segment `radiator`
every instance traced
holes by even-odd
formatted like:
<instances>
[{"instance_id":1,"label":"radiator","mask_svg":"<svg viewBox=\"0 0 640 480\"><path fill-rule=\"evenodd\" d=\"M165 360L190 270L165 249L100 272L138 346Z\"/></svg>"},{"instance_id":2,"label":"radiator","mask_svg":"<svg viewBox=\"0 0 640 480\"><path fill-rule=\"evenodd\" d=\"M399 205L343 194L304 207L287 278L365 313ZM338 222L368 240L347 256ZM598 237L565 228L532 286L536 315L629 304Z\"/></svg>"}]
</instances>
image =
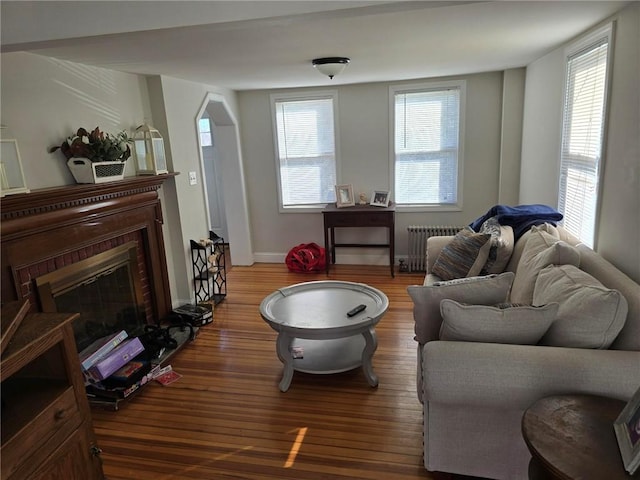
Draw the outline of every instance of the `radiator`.
<instances>
[{"instance_id":1,"label":"radiator","mask_svg":"<svg viewBox=\"0 0 640 480\"><path fill-rule=\"evenodd\" d=\"M427 239L432 236L449 236L454 235L465 227L457 226L420 226L415 225L407 227L408 233L408 266L409 272L426 272L426 247Z\"/></svg>"}]
</instances>

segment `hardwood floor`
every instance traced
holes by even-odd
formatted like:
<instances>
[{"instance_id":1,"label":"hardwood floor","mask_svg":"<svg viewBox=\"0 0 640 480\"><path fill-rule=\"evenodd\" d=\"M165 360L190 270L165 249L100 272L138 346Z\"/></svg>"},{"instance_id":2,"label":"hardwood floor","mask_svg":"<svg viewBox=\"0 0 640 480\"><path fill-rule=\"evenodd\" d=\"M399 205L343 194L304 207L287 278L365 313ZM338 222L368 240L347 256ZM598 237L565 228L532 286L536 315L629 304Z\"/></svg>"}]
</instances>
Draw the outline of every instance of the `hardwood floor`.
<instances>
[{"instance_id":1,"label":"hardwood floor","mask_svg":"<svg viewBox=\"0 0 640 480\"><path fill-rule=\"evenodd\" d=\"M110 480L245 479L421 479L438 478L425 470L422 463L422 411L415 392L416 344L413 338L412 303L406 291L408 284L422 284L422 274L398 274L392 280L387 266L333 266L330 275L289 273L284 264L257 264L251 267L234 266L227 276L228 296L215 310L213 323L201 329L197 338L174 356L170 364L183 377L167 387L153 382L117 412L92 410L94 426L102 455L106 477ZM314 375L295 372L290 389L284 394L277 389L283 368L275 353L276 333L261 319L258 308L263 298L279 287L301 282L327 279L345 280L366 283L384 291L390 300L389 310L377 326L378 347L373 359L373 367L379 378L379 387L370 388L361 369L334 375Z\"/></svg>"}]
</instances>

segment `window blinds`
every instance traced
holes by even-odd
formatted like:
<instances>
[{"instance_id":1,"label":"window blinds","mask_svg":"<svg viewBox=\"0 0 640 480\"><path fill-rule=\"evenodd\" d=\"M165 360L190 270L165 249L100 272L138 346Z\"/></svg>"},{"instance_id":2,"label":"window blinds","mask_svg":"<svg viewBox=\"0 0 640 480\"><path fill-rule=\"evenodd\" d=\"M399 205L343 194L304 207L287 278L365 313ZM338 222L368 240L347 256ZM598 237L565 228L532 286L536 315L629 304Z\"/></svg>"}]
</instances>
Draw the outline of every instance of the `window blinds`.
<instances>
[{"instance_id":1,"label":"window blinds","mask_svg":"<svg viewBox=\"0 0 640 480\"><path fill-rule=\"evenodd\" d=\"M395 200L397 204L414 205L439 204L455 204L457 200L458 155L460 110L460 87L409 92L399 92L395 94Z\"/></svg>"},{"instance_id":2,"label":"window blinds","mask_svg":"<svg viewBox=\"0 0 640 480\"><path fill-rule=\"evenodd\" d=\"M609 39L606 35L568 58L565 96L560 169L559 210L564 216L564 227L579 238L586 244L593 248L595 232L599 176L601 162L606 106L606 89Z\"/></svg>"},{"instance_id":3,"label":"window blinds","mask_svg":"<svg viewBox=\"0 0 640 480\"><path fill-rule=\"evenodd\" d=\"M333 104L333 98L320 98L307 100L275 101L278 160L282 207L290 207L335 202L336 167Z\"/></svg>"}]
</instances>

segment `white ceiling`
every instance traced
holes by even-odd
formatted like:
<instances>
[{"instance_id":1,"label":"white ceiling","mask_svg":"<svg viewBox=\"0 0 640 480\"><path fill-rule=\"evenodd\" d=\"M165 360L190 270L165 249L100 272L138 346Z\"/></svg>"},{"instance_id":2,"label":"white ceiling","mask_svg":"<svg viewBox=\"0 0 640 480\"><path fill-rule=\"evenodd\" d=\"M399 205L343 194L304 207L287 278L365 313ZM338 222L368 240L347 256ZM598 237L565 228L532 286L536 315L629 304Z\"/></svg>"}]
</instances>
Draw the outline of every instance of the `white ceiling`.
<instances>
[{"instance_id":1,"label":"white ceiling","mask_svg":"<svg viewBox=\"0 0 640 480\"><path fill-rule=\"evenodd\" d=\"M345 84L433 77L488 71L524 66L620 10L629 1L490 1L486 2L422 1L163 1L49 1L35 2L2 0L1 4L1 47L3 52L24 51L131 73L169 76L239 90ZM332 81L311 68L311 59L326 56L344 56L352 58L350 65Z\"/></svg>"}]
</instances>

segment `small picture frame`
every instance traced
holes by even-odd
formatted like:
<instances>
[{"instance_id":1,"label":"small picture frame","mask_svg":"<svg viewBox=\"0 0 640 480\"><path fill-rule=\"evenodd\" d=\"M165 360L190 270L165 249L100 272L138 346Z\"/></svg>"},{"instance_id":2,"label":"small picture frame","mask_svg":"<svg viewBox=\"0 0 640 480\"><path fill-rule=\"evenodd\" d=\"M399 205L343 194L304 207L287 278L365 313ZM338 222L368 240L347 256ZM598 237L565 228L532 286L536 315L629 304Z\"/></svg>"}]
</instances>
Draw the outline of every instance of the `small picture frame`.
<instances>
[{"instance_id":1,"label":"small picture frame","mask_svg":"<svg viewBox=\"0 0 640 480\"><path fill-rule=\"evenodd\" d=\"M630 401L626 405L614 423L614 429L624 465L625 470L631 475L635 473L640 465L640 387L634 394Z\"/></svg>"},{"instance_id":2,"label":"small picture frame","mask_svg":"<svg viewBox=\"0 0 640 480\"><path fill-rule=\"evenodd\" d=\"M336 195L336 206L339 208L353 206L355 205L355 201L353 192L353 188L351 184L345 184L341 185L335 185Z\"/></svg>"},{"instance_id":3,"label":"small picture frame","mask_svg":"<svg viewBox=\"0 0 640 480\"><path fill-rule=\"evenodd\" d=\"M370 204L373 206L388 207L389 203L389 191L381 191L377 190L372 193Z\"/></svg>"},{"instance_id":4,"label":"small picture frame","mask_svg":"<svg viewBox=\"0 0 640 480\"><path fill-rule=\"evenodd\" d=\"M19 193L28 193L29 189L27 188L18 147L17 140L13 139L0 139L0 196Z\"/></svg>"}]
</instances>

